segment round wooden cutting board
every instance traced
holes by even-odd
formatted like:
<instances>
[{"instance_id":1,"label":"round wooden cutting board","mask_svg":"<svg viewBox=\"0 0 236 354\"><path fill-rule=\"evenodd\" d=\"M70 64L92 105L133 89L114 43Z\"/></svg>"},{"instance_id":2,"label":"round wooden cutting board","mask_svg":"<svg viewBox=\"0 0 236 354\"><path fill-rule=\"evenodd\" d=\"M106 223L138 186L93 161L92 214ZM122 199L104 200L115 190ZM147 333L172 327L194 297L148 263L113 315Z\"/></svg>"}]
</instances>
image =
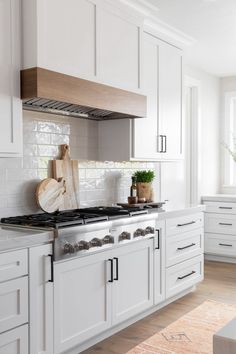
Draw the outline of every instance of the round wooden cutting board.
<instances>
[{"instance_id":1,"label":"round wooden cutting board","mask_svg":"<svg viewBox=\"0 0 236 354\"><path fill-rule=\"evenodd\" d=\"M66 191L65 184L65 180L61 179L63 180L57 181L56 179L50 178L46 178L39 183L36 190L36 199L37 203L42 210L49 213L56 212L54 211L60 210L64 203L64 199L63 195Z\"/></svg>"}]
</instances>

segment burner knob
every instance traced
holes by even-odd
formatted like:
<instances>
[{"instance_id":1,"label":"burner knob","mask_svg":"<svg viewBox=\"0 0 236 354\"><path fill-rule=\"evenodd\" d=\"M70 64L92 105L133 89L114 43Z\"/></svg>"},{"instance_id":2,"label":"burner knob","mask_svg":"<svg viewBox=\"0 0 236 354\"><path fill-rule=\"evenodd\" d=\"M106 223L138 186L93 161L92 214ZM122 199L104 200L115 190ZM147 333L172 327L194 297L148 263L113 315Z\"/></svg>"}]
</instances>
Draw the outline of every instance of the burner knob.
<instances>
[{"instance_id":1,"label":"burner knob","mask_svg":"<svg viewBox=\"0 0 236 354\"><path fill-rule=\"evenodd\" d=\"M99 247L103 246L103 240L98 238L94 238L90 241L91 247Z\"/></svg>"},{"instance_id":2,"label":"burner knob","mask_svg":"<svg viewBox=\"0 0 236 354\"><path fill-rule=\"evenodd\" d=\"M152 227L148 226L147 228L146 226L145 233L146 234L154 234L155 233L155 229Z\"/></svg>"},{"instance_id":3,"label":"burner knob","mask_svg":"<svg viewBox=\"0 0 236 354\"><path fill-rule=\"evenodd\" d=\"M145 236L145 234L146 234L144 229L138 228L134 233L134 237Z\"/></svg>"},{"instance_id":4,"label":"burner knob","mask_svg":"<svg viewBox=\"0 0 236 354\"><path fill-rule=\"evenodd\" d=\"M89 249L91 246L89 242L83 240L79 242L78 245L79 250L89 250Z\"/></svg>"},{"instance_id":5,"label":"burner knob","mask_svg":"<svg viewBox=\"0 0 236 354\"><path fill-rule=\"evenodd\" d=\"M103 243L105 244L109 244L114 243L114 237L113 237L110 235L106 235L103 239Z\"/></svg>"},{"instance_id":6,"label":"burner knob","mask_svg":"<svg viewBox=\"0 0 236 354\"><path fill-rule=\"evenodd\" d=\"M75 252L75 248L72 244L68 243L65 243L63 250L64 254L70 254Z\"/></svg>"},{"instance_id":7,"label":"burner knob","mask_svg":"<svg viewBox=\"0 0 236 354\"><path fill-rule=\"evenodd\" d=\"M125 240L129 240L131 238L131 234L128 232L125 231L123 232L119 235L119 241Z\"/></svg>"}]
</instances>

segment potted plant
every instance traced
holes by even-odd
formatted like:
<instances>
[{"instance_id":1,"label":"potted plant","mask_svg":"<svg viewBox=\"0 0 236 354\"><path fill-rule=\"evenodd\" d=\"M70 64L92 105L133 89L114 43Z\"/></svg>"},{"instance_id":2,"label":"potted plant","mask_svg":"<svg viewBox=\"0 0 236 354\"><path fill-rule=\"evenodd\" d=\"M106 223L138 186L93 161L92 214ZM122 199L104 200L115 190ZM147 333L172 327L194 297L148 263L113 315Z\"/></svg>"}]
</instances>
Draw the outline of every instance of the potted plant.
<instances>
[{"instance_id":1,"label":"potted plant","mask_svg":"<svg viewBox=\"0 0 236 354\"><path fill-rule=\"evenodd\" d=\"M155 175L154 171L150 170L139 170L141 171L136 171L133 175L133 177L135 177L137 185L137 189L138 199L139 201L148 202L153 202L153 194L152 181L154 180L155 176Z\"/></svg>"}]
</instances>

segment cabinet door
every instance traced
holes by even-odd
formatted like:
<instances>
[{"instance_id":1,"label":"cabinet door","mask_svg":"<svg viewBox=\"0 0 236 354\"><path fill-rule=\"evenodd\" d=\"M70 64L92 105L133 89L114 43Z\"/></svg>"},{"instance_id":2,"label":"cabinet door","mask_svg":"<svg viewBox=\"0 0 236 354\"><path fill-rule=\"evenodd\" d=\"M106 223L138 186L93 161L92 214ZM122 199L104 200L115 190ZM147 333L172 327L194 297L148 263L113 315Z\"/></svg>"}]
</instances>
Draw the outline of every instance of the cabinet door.
<instances>
[{"instance_id":1,"label":"cabinet door","mask_svg":"<svg viewBox=\"0 0 236 354\"><path fill-rule=\"evenodd\" d=\"M14 156L21 153L22 146L22 107L20 97L20 45L20 0L0 0L0 81L0 115L1 119L0 142L0 156Z\"/></svg>"},{"instance_id":2,"label":"cabinet door","mask_svg":"<svg viewBox=\"0 0 236 354\"><path fill-rule=\"evenodd\" d=\"M97 48L98 54L97 58L98 72L99 79L103 82L112 85L125 89L136 90L140 89L140 46L141 34L140 25L136 20L122 12L112 4L112 6L104 3L97 7Z\"/></svg>"},{"instance_id":3,"label":"cabinet door","mask_svg":"<svg viewBox=\"0 0 236 354\"><path fill-rule=\"evenodd\" d=\"M29 330L30 337L29 341L30 345L30 354L49 354L53 353L53 283L49 281L51 278L51 267L49 254L52 254L52 247L51 243L46 245L31 248L29 252L29 290L30 306L29 304L30 312L30 332Z\"/></svg>"},{"instance_id":4,"label":"cabinet door","mask_svg":"<svg viewBox=\"0 0 236 354\"><path fill-rule=\"evenodd\" d=\"M0 353L3 354L28 354L28 325L24 325L13 330L0 334Z\"/></svg>"},{"instance_id":5,"label":"cabinet door","mask_svg":"<svg viewBox=\"0 0 236 354\"><path fill-rule=\"evenodd\" d=\"M180 159L182 152L182 58L180 50L146 33L143 37L143 91L147 96L147 117L143 119L138 119L133 122L133 134L134 138L133 145L133 158L140 158L157 160Z\"/></svg>"},{"instance_id":6,"label":"cabinet door","mask_svg":"<svg viewBox=\"0 0 236 354\"><path fill-rule=\"evenodd\" d=\"M181 157L182 151L182 52L177 48L160 41L159 42L159 135L163 142L163 158L177 159Z\"/></svg>"},{"instance_id":7,"label":"cabinet door","mask_svg":"<svg viewBox=\"0 0 236 354\"><path fill-rule=\"evenodd\" d=\"M111 297L110 292L112 283L108 282L111 276L109 264L110 252L106 251L100 253L59 263L55 265L54 308L54 325L55 353L65 352L73 347L109 328L111 324Z\"/></svg>"},{"instance_id":8,"label":"cabinet door","mask_svg":"<svg viewBox=\"0 0 236 354\"><path fill-rule=\"evenodd\" d=\"M114 280L112 290L112 324L115 325L147 309L153 305L153 239L142 240L141 241L131 245L123 246L114 251L114 256L113 260L114 264Z\"/></svg>"},{"instance_id":9,"label":"cabinet door","mask_svg":"<svg viewBox=\"0 0 236 354\"><path fill-rule=\"evenodd\" d=\"M164 301L165 297L165 221L160 221L162 222L157 222L156 227L156 231L154 247L154 304L156 305Z\"/></svg>"},{"instance_id":10,"label":"cabinet door","mask_svg":"<svg viewBox=\"0 0 236 354\"><path fill-rule=\"evenodd\" d=\"M158 44L155 39L151 35L144 34L143 39L143 91L147 98L147 117L145 118L138 119L133 122L134 133L133 135L134 139L133 143L134 151L134 158L158 158L158 86L158 66L159 48Z\"/></svg>"},{"instance_id":11,"label":"cabinet door","mask_svg":"<svg viewBox=\"0 0 236 354\"><path fill-rule=\"evenodd\" d=\"M0 333L6 331L10 329L28 322L28 276L20 278L1 283L0 286Z\"/></svg>"}]
</instances>

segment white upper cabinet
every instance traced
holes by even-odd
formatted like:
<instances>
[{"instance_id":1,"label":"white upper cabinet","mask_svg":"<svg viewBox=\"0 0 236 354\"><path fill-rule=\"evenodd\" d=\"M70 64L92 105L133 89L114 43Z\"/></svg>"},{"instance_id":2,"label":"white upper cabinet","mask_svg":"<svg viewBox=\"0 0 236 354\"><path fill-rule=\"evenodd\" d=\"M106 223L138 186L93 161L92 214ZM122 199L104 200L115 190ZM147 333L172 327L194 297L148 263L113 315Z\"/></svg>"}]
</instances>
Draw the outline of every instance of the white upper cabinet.
<instances>
[{"instance_id":1,"label":"white upper cabinet","mask_svg":"<svg viewBox=\"0 0 236 354\"><path fill-rule=\"evenodd\" d=\"M140 23L125 14L113 6L103 5L102 7L98 7L97 16L97 51L98 75L102 82L129 90L136 90L140 89L140 40L141 32Z\"/></svg>"},{"instance_id":2,"label":"white upper cabinet","mask_svg":"<svg viewBox=\"0 0 236 354\"><path fill-rule=\"evenodd\" d=\"M112 6L104 0L23 0L23 24L24 44L23 67L28 68L37 66L70 75L100 82L126 89L138 90L140 86L140 21L117 8L115 1Z\"/></svg>"},{"instance_id":3,"label":"white upper cabinet","mask_svg":"<svg viewBox=\"0 0 236 354\"><path fill-rule=\"evenodd\" d=\"M20 45L20 0L0 0L0 115L1 119L0 142L0 157L9 156L17 156L22 153L22 106L20 98L20 60L21 56Z\"/></svg>"},{"instance_id":4,"label":"white upper cabinet","mask_svg":"<svg viewBox=\"0 0 236 354\"><path fill-rule=\"evenodd\" d=\"M134 123L134 158L152 158L160 160L181 158L182 152L182 53L179 49L148 34L144 34L143 48L143 90L147 97L147 117L143 119L137 119Z\"/></svg>"},{"instance_id":5,"label":"white upper cabinet","mask_svg":"<svg viewBox=\"0 0 236 354\"><path fill-rule=\"evenodd\" d=\"M99 155L100 160L111 160L113 155L116 160L151 160L155 161L176 160L182 158L182 51L171 45L156 38L152 35L144 33L142 44L143 51L142 70L142 91L147 97L147 117L131 121L103 122L99 123ZM122 148L120 143L122 138ZM114 129L114 122L116 126Z\"/></svg>"}]
</instances>

